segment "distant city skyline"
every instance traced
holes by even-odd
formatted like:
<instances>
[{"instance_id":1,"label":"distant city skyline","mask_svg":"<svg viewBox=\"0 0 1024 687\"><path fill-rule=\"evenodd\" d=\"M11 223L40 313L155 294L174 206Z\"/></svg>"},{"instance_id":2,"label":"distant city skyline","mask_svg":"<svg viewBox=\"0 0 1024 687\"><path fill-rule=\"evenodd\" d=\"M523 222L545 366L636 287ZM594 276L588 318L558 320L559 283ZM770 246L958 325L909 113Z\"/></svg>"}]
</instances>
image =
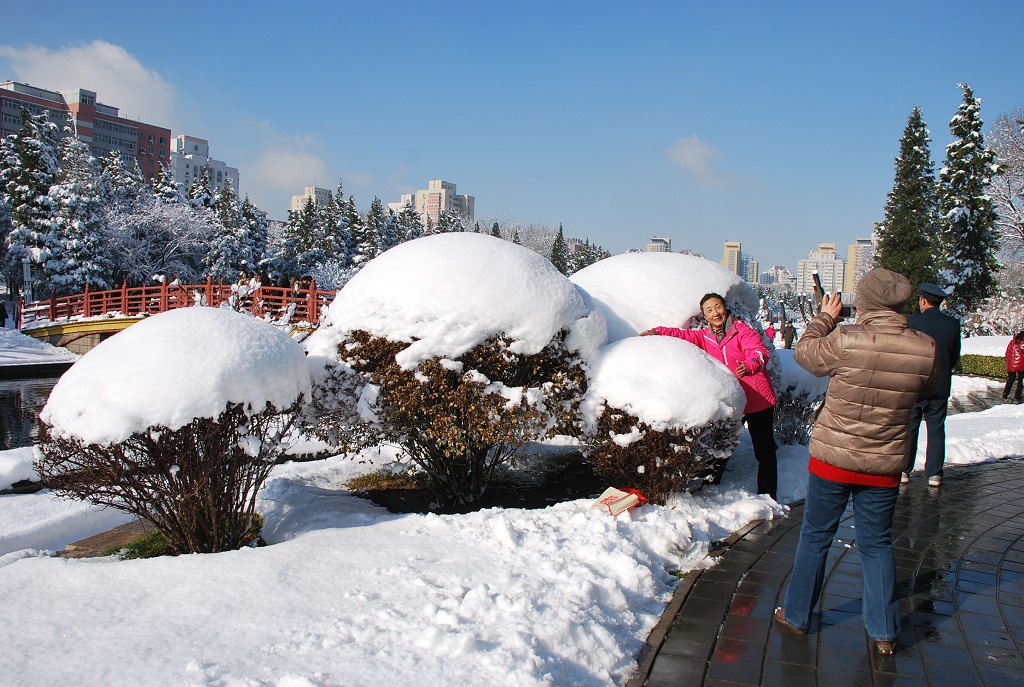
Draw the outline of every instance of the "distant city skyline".
<instances>
[{"instance_id":1,"label":"distant city skyline","mask_svg":"<svg viewBox=\"0 0 1024 687\"><path fill-rule=\"evenodd\" d=\"M968 83L981 100L985 124L1024 108L1019 66L1011 57L1024 16L1024 4L979 0L967 9L968 19L986 28L973 39L948 40L952 18L964 18L964 6L951 0L834 4L805 1L720 7L655 1L628 8L600 0L585 7L527 0L511 6L460 1L316 4L304 12L216 3L189 17L171 18L165 6L109 1L102 9L62 0L41 6L24 0L7 0L2 11L5 30L0 43L0 77L52 90L89 89L127 116L210 142L210 152L240 173L240 191L276 219L286 218L290 200L308 186L336 189L339 179L364 213L374 198L393 203L434 179L450 180L476 199L476 219L552 226L617 253L644 248L652 237L671 237L673 250L689 250L717 261L723 240L739 239L762 266L794 264L820 241L849 246L882 219L903 131L913 106L919 106L932 135L931 158L940 169L951 136L947 125L962 101L958 82Z\"/></svg>"}]
</instances>

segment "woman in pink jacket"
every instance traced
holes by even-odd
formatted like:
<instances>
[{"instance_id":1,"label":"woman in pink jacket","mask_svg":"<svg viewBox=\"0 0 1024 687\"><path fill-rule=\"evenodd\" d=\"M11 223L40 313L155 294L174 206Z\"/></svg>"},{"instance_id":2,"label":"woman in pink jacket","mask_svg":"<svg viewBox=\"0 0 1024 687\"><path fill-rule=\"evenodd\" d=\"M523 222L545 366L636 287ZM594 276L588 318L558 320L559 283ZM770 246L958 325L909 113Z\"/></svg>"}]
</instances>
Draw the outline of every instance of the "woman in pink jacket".
<instances>
[{"instance_id":1,"label":"woman in pink jacket","mask_svg":"<svg viewBox=\"0 0 1024 687\"><path fill-rule=\"evenodd\" d=\"M770 495L774 500L777 496L777 464L774 431L774 409L776 398L766 370L769 354L760 335L741 320L734 320L722 296L716 293L708 293L700 300L700 308L709 327L700 329L683 329L659 326L642 332L641 336L655 335L674 336L696 345L730 369L737 377L746 396L743 420L749 431L758 465L757 487L759 493Z\"/></svg>"},{"instance_id":2,"label":"woman in pink jacket","mask_svg":"<svg viewBox=\"0 0 1024 687\"><path fill-rule=\"evenodd\" d=\"M1007 379L1002 397L1005 401L1008 397L1016 380L1016 391L1014 395L1014 402L1018 403L1022 402L1022 385L1024 385L1024 331L1021 331L1009 342L1005 353L1007 372Z\"/></svg>"}]
</instances>

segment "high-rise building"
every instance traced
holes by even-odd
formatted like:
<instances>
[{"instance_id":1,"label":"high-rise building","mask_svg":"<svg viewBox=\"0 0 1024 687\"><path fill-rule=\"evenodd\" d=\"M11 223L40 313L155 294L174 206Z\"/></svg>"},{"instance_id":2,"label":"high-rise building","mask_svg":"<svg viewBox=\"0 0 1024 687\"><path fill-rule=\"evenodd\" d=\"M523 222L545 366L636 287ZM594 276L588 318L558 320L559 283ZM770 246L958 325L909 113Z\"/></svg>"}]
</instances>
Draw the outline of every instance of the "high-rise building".
<instances>
[{"instance_id":1,"label":"high-rise building","mask_svg":"<svg viewBox=\"0 0 1024 687\"><path fill-rule=\"evenodd\" d=\"M724 256L720 263L724 267L730 271L740 275L741 242L737 241L725 241Z\"/></svg>"},{"instance_id":2,"label":"high-rise building","mask_svg":"<svg viewBox=\"0 0 1024 687\"><path fill-rule=\"evenodd\" d=\"M855 293L856 287L862 277L872 268L874 257L875 246L872 238L857 238L853 244L849 244L844 289L844 294L849 294L852 298Z\"/></svg>"},{"instance_id":3,"label":"high-rise building","mask_svg":"<svg viewBox=\"0 0 1024 687\"><path fill-rule=\"evenodd\" d=\"M292 196L289 211L294 212L301 211L305 206L308 199L312 199L315 205L325 205L330 202L332 194L330 190L313 186L306 186L302 195Z\"/></svg>"},{"instance_id":4,"label":"high-rise building","mask_svg":"<svg viewBox=\"0 0 1024 687\"><path fill-rule=\"evenodd\" d=\"M205 171L207 173L211 190L215 192L221 191L230 179L235 192L239 192L239 170L209 156L209 144L207 140L185 135L178 135L172 143L172 151L170 161L170 169L175 182L185 194L197 178L201 178Z\"/></svg>"},{"instance_id":5,"label":"high-rise building","mask_svg":"<svg viewBox=\"0 0 1024 687\"><path fill-rule=\"evenodd\" d=\"M845 267L845 261L836 254L836 243L819 243L817 251L812 251L806 259L798 261L796 292L802 294L813 294L814 287L813 274L818 273L823 289L827 292L841 291L844 285Z\"/></svg>"},{"instance_id":6,"label":"high-rise building","mask_svg":"<svg viewBox=\"0 0 1024 687\"><path fill-rule=\"evenodd\" d=\"M414 193L403 194L399 203L389 203L387 207L397 213L407 205L411 206L413 210L420 214L423 224L437 225L442 213L461 216L467 226L473 223L475 216L475 197L467 195L460 195L456 193L456 184L441 180L429 180L427 189L418 190Z\"/></svg>"},{"instance_id":7,"label":"high-rise building","mask_svg":"<svg viewBox=\"0 0 1024 687\"><path fill-rule=\"evenodd\" d=\"M737 241L725 241L724 255L720 263L724 267L740 276L749 283L758 283L758 261L753 259L750 255L742 252L741 247L741 242Z\"/></svg>"},{"instance_id":8,"label":"high-rise building","mask_svg":"<svg viewBox=\"0 0 1024 687\"><path fill-rule=\"evenodd\" d=\"M671 239L666 237L659 238L655 237L650 239L646 249L647 252L671 252Z\"/></svg>"},{"instance_id":9,"label":"high-rise building","mask_svg":"<svg viewBox=\"0 0 1024 687\"><path fill-rule=\"evenodd\" d=\"M2 81L0 85L0 136L6 137L21 129L21 107L26 108L33 116L47 111L51 120L61 128L63 137L65 126L72 125L77 137L89 146L93 155L100 159L116 149L126 162L137 161L144 176L151 181L155 178L161 165L170 162L171 129L121 117L118 108L100 103L95 92L83 89L78 89L56 92L13 81Z\"/></svg>"}]
</instances>

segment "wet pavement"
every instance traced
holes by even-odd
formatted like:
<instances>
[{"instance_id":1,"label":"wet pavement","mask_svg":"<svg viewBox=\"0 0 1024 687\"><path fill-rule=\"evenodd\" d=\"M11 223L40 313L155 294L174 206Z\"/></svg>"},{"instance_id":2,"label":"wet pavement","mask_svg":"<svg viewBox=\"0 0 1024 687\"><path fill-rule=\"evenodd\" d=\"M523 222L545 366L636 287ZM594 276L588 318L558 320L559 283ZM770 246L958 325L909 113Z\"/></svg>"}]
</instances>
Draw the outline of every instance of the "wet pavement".
<instances>
[{"instance_id":1,"label":"wet pavement","mask_svg":"<svg viewBox=\"0 0 1024 687\"><path fill-rule=\"evenodd\" d=\"M774 685L808 687L952 685L956 687L1024 685L1024 459L1007 459L992 463L946 467L943 487L929 488L922 474L914 474L909 485L902 486L893 529L902 626L894 656L884 657L872 653L860 618L861 576L852 509L848 508L830 551L820 609L807 636L794 635L772 621L773 610L781 604L799 537L802 503L793 507L789 517L777 522L763 522L736 536L719 555L716 567L686 577L650 639L631 687Z\"/></svg>"}]
</instances>

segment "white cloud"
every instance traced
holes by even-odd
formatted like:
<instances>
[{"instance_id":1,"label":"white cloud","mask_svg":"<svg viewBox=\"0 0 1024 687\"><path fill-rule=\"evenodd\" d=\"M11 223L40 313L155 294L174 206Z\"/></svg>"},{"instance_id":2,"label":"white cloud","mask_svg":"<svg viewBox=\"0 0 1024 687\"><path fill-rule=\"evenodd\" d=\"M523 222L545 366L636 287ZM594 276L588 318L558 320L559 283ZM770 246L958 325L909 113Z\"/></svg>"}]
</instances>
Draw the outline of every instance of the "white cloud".
<instances>
[{"instance_id":1,"label":"white cloud","mask_svg":"<svg viewBox=\"0 0 1024 687\"><path fill-rule=\"evenodd\" d=\"M120 116L174 129L176 124L174 109L174 87L156 72L144 67L139 60L120 46L99 40L53 51L36 45L19 48L0 44L0 57L6 58L15 80L49 90L58 91L80 88L96 92L99 102L119 109Z\"/></svg>"},{"instance_id":2,"label":"white cloud","mask_svg":"<svg viewBox=\"0 0 1024 687\"><path fill-rule=\"evenodd\" d=\"M716 169L715 162L719 155L718 149L711 146L700 139L696 134L689 137L676 140L665 152L674 164L682 169L703 188L721 188L727 186L727 179Z\"/></svg>"}]
</instances>

